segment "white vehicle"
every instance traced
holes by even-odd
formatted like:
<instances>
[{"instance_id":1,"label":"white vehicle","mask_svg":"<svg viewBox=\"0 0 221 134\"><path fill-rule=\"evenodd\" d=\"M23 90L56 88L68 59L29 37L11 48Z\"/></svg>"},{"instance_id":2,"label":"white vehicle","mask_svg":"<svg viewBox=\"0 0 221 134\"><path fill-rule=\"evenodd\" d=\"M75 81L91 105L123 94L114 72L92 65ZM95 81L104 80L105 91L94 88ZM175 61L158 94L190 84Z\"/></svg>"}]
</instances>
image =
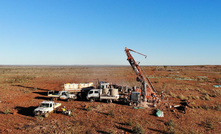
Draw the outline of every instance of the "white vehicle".
<instances>
[{"instance_id":1,"label":"white vehicle","mask_svg":"<svg viewBox=\"0 0 221 134\"><path fill-rule=\"evenodd\" d=\"M88 93L86 98L92 102L96 100L101 100L99 101L105 100L106 100L106 101L111 103L113 101L118 101L121 97L118 93L118 89L111 89L106 88L102 89L91 89Z\"/></svg>"},{"instance_id":2,"label":"white vehicle","mask_svg":"<svg viewBox=\"0 0 221 134\"><path fill-rule=\"evenodd\" d=\"M49 115L49 113L55 111L55 112L57 111L59 106L61 106L61 103L56 103L53 101L44 101L40 103L40 104L33 112L35 116L43 116L47 118Z\"/></svg>"},{"instance_id":3,"label":"white vehicle","mask_svg":"<svg viewBox=\"0 0 221 134\"><path fill-rule=\"evenodd\" d=\"M64 100L70 101L78 98L77 97L75 94L71 94L67 91L61 91L57 92L59 91L50 90L49 92L48 90L48 98L49 96L52 100L56 101L59 97L59 99Z\"/></svg>"}]
</instances>

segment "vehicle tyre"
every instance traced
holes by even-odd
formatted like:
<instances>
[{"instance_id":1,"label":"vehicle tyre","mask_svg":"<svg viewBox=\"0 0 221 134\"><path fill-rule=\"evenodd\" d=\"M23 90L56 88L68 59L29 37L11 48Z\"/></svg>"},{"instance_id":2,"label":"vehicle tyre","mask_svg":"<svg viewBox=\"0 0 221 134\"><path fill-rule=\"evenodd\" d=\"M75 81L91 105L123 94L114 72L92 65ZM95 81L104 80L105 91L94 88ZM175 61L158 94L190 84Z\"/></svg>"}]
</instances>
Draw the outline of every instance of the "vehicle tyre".
<instances>
[{"instance_id":1,"label":"vehicle tyre","mask_svg":"<svg viewBox=\"0 0 221 134\"><path fill-rule=\"evenodd\" d=\"M90 102L94 102L94 98L90 98Z\"/></svg>"},{"instance_id":2,"label":"vehicle tyre","mask_svg":"<svg viewBox=\"0 0 221 134\"><path fill-rule=\"evenodd\" d=\"M57 98L55 97L52 98L53 101L57 101Z\"/></svg>"},{"instance_id":3,"label":"vehicle tyre","mask_svg":"<svg viewBox=\"0 0 221 134\"><path fill-rule=\"evenodd\" d=\"M67 101L69 102L73 100L69 98Z\"/></svg>"},{"instance_id":4,"label":"vehicle tyre","mask_svg":"<svg viewBox=\"0 0 221 134\"><path fill-rule=\"evenodd\" d=\"M46 118L49 117L49 113L47 113L43 116Z\"/></svg>"},{"instance_id":5,"label":"vehicle tyre","mask_svg":"<svg viewBox=\"0 0 221 134\"><path fill-rule=\"evenodd\" d=\"M58 108L57 107L54 111L54 113L57 113L58 112Z\"/></svg>"}]
</instances>

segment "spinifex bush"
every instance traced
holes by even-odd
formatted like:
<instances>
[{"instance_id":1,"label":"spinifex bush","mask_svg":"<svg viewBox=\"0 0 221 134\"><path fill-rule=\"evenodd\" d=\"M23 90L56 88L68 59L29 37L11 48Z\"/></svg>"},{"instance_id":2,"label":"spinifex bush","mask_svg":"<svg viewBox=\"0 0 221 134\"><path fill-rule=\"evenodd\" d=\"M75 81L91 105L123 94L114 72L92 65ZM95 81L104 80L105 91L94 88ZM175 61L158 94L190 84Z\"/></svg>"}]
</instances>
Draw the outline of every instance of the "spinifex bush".
<instances>
[{"instance_id":1,"label":"spinifex bush","mask_svg":"<svg viewBox=\"0 0 221 134\"><path fill-rule=\"evenodd\" d=\"M6 109L4 112L4 114L10 114L11 110L10 109Z\"/></svg>"},{"instance_id":2,"label":"spinifex bush","mask_svg":"<svg viewBox=\"0 0 221 134\"><path fill-rule=\"evenodd\" d=\"M139 134L143 134L145 131L142 126L138 123L137 122L136 127L135 125L132 129L133 133Z\"/></svg>"},{"instance_id":3,"label":"spinifex bush","mask_svg":"<svg viewBox=\"0 0 221 134\"><path fill-rule=\"evenodd\" d=\"M133 124L132 120L130 118L126 123L125 121L125 125L132 126Z\"/></svg>"},{"instance_id":4,"label":"spinifex bush","mask_svg":"<svg viewBox=\"0 0 221 134\"><path fill-rule=\"evenodd\" d=\"M187 98L181 94L181 95L178 96L180 100L185 100Z\"/></svg>"},{"instance_id":5,"label":"spinifex bush","mask_svg":"<svg viewBox=\"0 0 221 134\"><path fill-rule=\"evenodd\" d=\"M108 110L108 115L112 117L115 117L115 114L113 109L109 111Z\"/></svg>"}]
</instances>

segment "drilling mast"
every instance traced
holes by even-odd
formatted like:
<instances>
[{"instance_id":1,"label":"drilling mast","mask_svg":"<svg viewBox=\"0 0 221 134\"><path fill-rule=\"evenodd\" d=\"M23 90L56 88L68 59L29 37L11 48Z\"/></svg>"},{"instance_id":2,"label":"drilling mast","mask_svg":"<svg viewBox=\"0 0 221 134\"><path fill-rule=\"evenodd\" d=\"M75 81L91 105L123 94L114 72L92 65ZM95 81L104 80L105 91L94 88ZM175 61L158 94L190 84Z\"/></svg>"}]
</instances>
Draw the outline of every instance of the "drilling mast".
<instances>
[{"instance_id":1,"label":"drilling mast","mask_svg":"<svg viewBox=\"0 0 221 134\"><path fill-rule=\"evenodd\" d=\"M143 54L142 54L131 49L129 49L126 47L125 46L125 51L128 58L127 59L135 73L137 77L136 79L139 83L140 81L142 85L141 90L141 94L145 100L149 98L151 98L151 94L155 93L156 91L150 81L146 76L144 72L136 62L130 53L130 51L137 53L141 55L145 56L146 59L147 56Z\"/></svg>"}]
</instances>

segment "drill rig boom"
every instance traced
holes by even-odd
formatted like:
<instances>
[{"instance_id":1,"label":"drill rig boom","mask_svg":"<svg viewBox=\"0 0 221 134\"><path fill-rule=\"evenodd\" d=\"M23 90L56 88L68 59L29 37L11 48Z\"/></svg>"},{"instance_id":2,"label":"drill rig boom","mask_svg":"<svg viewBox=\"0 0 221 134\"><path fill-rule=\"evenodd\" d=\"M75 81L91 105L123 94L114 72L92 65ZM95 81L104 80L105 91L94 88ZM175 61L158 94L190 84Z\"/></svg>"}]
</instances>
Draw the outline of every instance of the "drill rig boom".
<instances>
[{"instance_id":1,"label":"drill rig boom","mask_svg":"<svg viewBox=\"0 0 221 134\"><path fill-rule=\"evenodd\" d=\"M137 76L137 81L142 83L142 87L141 89L142 93L140 94L142 94L144 98L150 98L152 93L156 92L153 86L150 81L145 75L145 74L136 62L130 53L130 51L137 53L146 57L144 58L148 57L147 56L143 54L142 54L131 49L128 49L126 46L125 51L128 58L127 59L131 66L135 72L135 73Z\"/></svg>"}]
</instances>

